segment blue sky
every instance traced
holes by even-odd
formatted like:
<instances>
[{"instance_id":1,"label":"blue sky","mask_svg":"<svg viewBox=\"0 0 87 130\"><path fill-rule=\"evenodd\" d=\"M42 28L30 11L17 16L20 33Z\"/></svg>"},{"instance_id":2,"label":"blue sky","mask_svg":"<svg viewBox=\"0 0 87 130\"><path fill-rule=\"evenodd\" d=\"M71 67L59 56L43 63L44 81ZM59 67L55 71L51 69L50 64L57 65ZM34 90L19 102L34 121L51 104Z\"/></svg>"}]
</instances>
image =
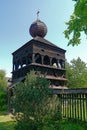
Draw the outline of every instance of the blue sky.
<instances>
[{"instance_id":1,"label":"blue sky","mask_svg":"<svg viewBox=\"0 0 87 130\"><path fill-rule=\"evenodd\" d=\"M47 26L48 30L48 32L45 38L46 39L52 42L58 46L66 50L66 57L67 61L71 61L74 58L80 57L82 60L86 62L87 60L86 52L87 50L86 40L87 40L85 36L83 34L81 43L79 46L73 47L71 46L67 47L67 43L68 43L67 39L65 39L63 32L66 28L65 22L66 22L69 20L70 16L72 13L74 8L74 4L76 4L71 0L0 0L0 69L4 69L6 71L6 75L9 76L11 76L12 66L12 54L10 54L27 42L32 39L32 38L29 33L29 28L32 22L34 22L36 19L37 18L36 13L39 9L40 13L39 16L40 20L44 22Z\"/></svg>"}]
</instances>

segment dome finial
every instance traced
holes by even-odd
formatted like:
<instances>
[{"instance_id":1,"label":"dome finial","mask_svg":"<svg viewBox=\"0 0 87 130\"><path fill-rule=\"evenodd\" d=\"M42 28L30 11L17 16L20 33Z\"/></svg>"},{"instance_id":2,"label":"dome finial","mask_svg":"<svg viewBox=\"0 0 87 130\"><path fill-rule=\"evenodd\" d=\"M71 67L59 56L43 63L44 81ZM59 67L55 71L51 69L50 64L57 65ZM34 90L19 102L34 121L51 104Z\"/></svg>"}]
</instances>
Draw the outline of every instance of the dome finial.
<instances>
[{"instance_id":1,"label":"dome finial","mask_svg":"<svg viewBox=\"0 0 87 130\"><path fill-rule=\"evenodd\" d=\"M37 14L37 21L39 19L39 15L40 11L38 9Z\"/></svg>"},{"instance_id":2,"label":"dome finial","mask_svg":"<svg viewBox=\"0 0 87 130\"><path fill-rule=\"evenodd\" d=\"M39 19L39 15L40 11L38 9L37 14L37 20L31 24L30 29L29 27L29 31L31 35L31 36L35 38L37 36L44 38L47 32L47 27L44 22L43 22Z\"/></svg>"}]
</instances>

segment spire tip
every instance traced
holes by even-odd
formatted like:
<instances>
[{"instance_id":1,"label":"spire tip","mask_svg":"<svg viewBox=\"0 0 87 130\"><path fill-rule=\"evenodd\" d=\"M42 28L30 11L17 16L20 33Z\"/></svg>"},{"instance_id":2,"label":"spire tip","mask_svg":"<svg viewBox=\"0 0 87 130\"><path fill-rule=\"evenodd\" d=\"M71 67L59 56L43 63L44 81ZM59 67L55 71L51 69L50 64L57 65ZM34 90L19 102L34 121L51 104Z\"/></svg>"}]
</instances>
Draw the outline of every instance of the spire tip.
<instances>
[{"instance_id":1,"label":"spire tip","mask_svg":"<svg viewBox=\"0 0 87 130\"><path fill-rule=\"evenodd\" d=\"M37 14L37 19L39 19L39 15L40 11L38 9Z\"/></svg>"}]
</instances>

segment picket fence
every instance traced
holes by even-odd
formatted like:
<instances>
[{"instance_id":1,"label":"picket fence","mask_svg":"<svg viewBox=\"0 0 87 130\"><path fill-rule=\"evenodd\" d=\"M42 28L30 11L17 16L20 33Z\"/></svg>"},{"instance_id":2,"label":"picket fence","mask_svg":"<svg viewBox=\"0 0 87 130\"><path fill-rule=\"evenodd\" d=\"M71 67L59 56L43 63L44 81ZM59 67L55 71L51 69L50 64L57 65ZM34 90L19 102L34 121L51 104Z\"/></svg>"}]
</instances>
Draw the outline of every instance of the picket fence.
<instances>
[{"instance_id":1,"label":"picket fence","mask_svg":"<svg viewBox=\"0 0 87 130\"><path fill-rule=\"evenodd\" d=\"M79 89L54 89L54 93L57 94L60 100L61 104L61 108L63 117L73 119L75 119L87 122L87 89L83 88L85 89L81 89L81 88Z\"/></svg>"}]
</instances>

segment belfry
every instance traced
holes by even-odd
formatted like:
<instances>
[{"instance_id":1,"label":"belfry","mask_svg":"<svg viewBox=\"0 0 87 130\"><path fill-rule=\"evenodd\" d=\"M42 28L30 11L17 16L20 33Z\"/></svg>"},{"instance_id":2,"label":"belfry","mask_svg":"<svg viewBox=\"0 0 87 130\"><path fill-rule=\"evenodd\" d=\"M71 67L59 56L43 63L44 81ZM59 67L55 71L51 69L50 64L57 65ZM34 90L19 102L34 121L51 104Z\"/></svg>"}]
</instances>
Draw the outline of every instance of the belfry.
<instances>
[{"instance_id":1,"label":"belfry","mask_svg":"<svg viewBox=\"0 0 87 130\"><path fill-rule=\"evenodd\" d=\"M36 21L35 21L30 25L29 32L30 34L33 38L22 46L12 53L13 57L13 62L12 79L12 83L11 87L14 86L15 86L15 84L25 78L26 74L32 70L36 71L35 72L36 75L39 70L42 76L46 75L46 78L51 82L50 86L54 88L58 88L63 87L61 88L65 87L67 79L65 77L65 71L66 73L65 66L65 50L57 46L44 38L47 33L47 27L45 23L40 20L38 16L39 12L37 12L37 17Z\"/></svg>"},{"instance_id":2,"label":"belfry","mask_svg":"<svg viewBox=\"0 0 87 130\"><path fill-rule=\"evenodd\" d=\"M10 101L11 97L13 94L13 88L16 87L16 83L17 84L24 81L27 74L28 73L32 70L34 70L34 71L37 76L38 72L40 72L41 77L42 77L46 76L44 77L48 80L50 80L50 87L54 89L64 89L66 88L66 84L67 80L65 74L66 74L65 65L65 52L67 51L57 46L44 38L47 33L47 27L45 23L40 20L38 16L39 12L38 11L36 21L35 21L30 25L29 32L30 34L33 38L22 46L12 53L13 59L12 79L12 82L10 86L8 86L8 108L10 112L11 110L11 105Z\"/></svg>"}]
</instances>

